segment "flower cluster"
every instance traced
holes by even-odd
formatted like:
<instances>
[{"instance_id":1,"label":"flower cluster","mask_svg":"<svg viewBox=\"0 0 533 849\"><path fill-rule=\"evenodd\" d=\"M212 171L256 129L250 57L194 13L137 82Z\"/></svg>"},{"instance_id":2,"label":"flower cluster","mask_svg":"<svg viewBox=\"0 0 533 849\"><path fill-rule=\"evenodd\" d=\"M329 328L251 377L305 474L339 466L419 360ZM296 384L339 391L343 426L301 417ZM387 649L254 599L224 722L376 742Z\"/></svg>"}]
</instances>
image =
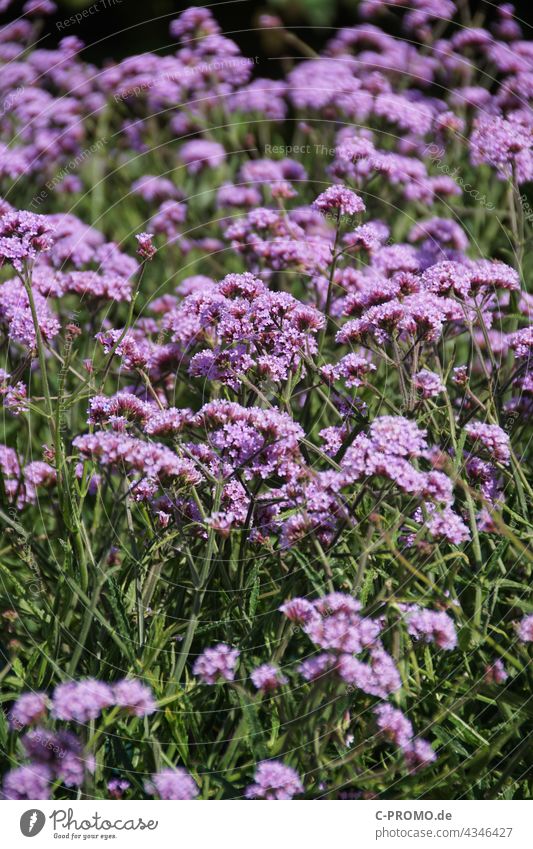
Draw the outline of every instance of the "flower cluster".
<instances>
[{"instance_id":1,"label":"flower cluster","mask_svg":"<svg viewBox=\"0 0 533 849\"><path fill-rule=\"evenodd\" d=\"M303 677L309 680L329 669L334 669L344 682L369 694L384 698L401 687L401 679L393 659L385 651L380 639L383 623L360 615L361 605L355 598L342 593L333 593L311 602L297 598L286 602L280 609L289 619L302 625L302 629L321 652L318 656L305 662L299 669ZM357 656L364 653L368 654L368 661L361 661Z\"/></svg>"},{"instance_id":2,"label":"flower cluster","mask_svg":"<svg viewBox=\"0 0 533 849\"><path fill-rule=\"evenodd\" d=\"M235 676L235 669L240 653L240 651L224 644L219 645L205 649L203 653L196 659L193 669L193 673L200 678L203 683L211 685L216 683L220 679L227 681L233 681Z\"/></svg>"},{"instance_id":3,"label":"flower cluster","mask_svg":"<svg viewBox=\"0 0 533 849\"><path fill-rule=\"evenodd\" d=\"M257 765L253 783L246 788L246 797L250 799L286 800L291 799L295 796L304 792L304 788L296 771L292 768L279 761L263 761Z\"/></svg>"}]
</instances>

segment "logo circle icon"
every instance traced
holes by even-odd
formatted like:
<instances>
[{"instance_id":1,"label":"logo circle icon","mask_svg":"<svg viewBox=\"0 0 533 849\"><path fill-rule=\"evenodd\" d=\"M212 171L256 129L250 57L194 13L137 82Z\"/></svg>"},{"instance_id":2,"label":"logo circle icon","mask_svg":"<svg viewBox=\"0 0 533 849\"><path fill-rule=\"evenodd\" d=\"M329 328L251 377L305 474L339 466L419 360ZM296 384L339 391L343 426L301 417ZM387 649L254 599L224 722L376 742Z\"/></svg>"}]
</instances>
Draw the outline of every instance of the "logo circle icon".
<instances>
[{"instance_id":1,"label":"logo circle icon","mask_svg":"<svg viewBox=\"0 0 533 849\"><path fill-rule=\"evenodd\" d=\"M40 833L44 826L46 821L45 813L38 809L30 809L23 813L20 819L20 829L23 835L27 837L33 837Z\"/></svg>"}]
</instances>

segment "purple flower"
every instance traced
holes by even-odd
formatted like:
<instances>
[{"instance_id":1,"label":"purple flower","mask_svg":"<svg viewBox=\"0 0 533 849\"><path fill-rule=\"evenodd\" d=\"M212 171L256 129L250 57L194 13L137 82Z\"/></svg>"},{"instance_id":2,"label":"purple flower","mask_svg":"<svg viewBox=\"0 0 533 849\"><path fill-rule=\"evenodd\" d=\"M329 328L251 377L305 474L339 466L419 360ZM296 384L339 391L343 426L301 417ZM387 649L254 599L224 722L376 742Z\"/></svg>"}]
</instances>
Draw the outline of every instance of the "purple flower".
<instances>
[{"instance_id":1,"label":"purple flower","mask_svg":"<svg viewBox=\"0 0 533 849\"><path fill-rule=\"evenodd\" d=\"M215 168L222 164L225 158L226 154L222 145L217 142L213 142L199 139L188 142L183 145L178 153L181 160L187 167L188 172L193 175L198 173L205 168Z\"/></svg>"},{"instance_id":2,"label":"purple flower","mask_svg":"<svg viewBox=\"0 0 533 849\"><path fill-rule=\"evenodd\" d=\"M59 297L64 294L73 293L83 298L99 300L101 299L130 302L131 298L131 283L128 277L109 271L102 273L94 271L73 271L50 278L50 274L37 268L34 272L33 278L41 293L48 296ZM51 280L53 281L53 287L48 287Z\"/></svg>"},{"instance_id":3,"label":"purple flower","mask_svg":"<svg viewBox=\"0 0 533 849\"><path fill-rule=\"evenodd\" d=\"M2 374L0 381L2 385L0 385L0 396L3 400L3 405L12 415L17 416L28 411L28 405L27 390L25 385L21 380L15 385L8 384L9 375L1 369Z\"/></svg>"},{"instance_id":4,"label":"purple flower","mask_svg":"<svg viewBox=\"0 0 533 849\"><path fill-rule=\"evenodd\" d=\"M406 749L404 753L406 762L410 771L415 772L421 768L429 765L436 760L436 755L430 744L424 740L419 738L414 740L410 747Z\"/></svg>"},{"instance_id":5,"label":"purple flower","mask_svg":"<svg viewBox=\"0 0 533 849\"><path fill-rule=\"evenodd\" d=\"M36 692L23 694L14 704L10 712L10 724L13 729L19 729L27 725L31 725L38 721L45 715L48 705L48 700L45 693Z\"/></svg>"},{"instance_id":6,"label":"purple flower","mask_svg":"<svg viewBox=\"0 0 533 849\"><path fill-rule=\"evenodd\" d=\"M214 684L220 679L228 681L233 681L235 677L235 669L240 651L225 644L219 644L216 646L207 648L196 660L193 667L193 674L199 677L202 682L210 685Z\"/></svg>"},{"instance_id":7,"label":"purple flower","mask_svg":"<svg viewBox=\"0 0 533 849\"><path fill-rule=\"evenodd\" d=\"M264 761L258 764L254 777L254 783L248 786L245 794L248 799L288 800L299 794L305 792L302 783L296 771L279 761Z\"/></svg>"},{"instance_id":8,"label":"purple flower","mask_svg":"<svg viewBox=\"0 0 533 849\"><path fill-rule=\"evenodd\" d=\"M306 681L310 681L320 677L332 669L337 666L337 658L334 654L328 653L321 653L313 657L305 660L298 666L298 671Z\"/></svg>"},{"instance_id":9,"label":"purple flower","mask_svg":"<svg viewBox=\"0 0 533 849\"><path fill-rule=\"evenodd\" d=\"M50 790L51 774L49 769L45 766L41 764L31 764L16 768L10 771L4 776L2 794L6 800L44 800L50 798Z\"/></svg>"},{"instance_id":10,"label":"purple flower","mask_svg":"<svg viewBox=\"0 0 533 849\"><path fill-rule=\"evenodd\" d=\"M380 249L389 236L389 229L382 221L373 221L356 227L352 232L347 234L343 237L343 241L353 250L359 250L363 249L370 253Z\"/></svg>"},{"instance_id":11,"label":"purple flower","mask_svg":"<svg viewBox=\"0 0 533 849\"><path fill-rule=\"evenodd\" d=\"M414 225L409 234L409 241L416 242L429 239L433 240L442 246L449 246L459 251L464 251L468 247L469 241L462 227L455 221L451 219L445 219L434 217L423 222L418 223Z\"/></svg>"},{"instance_id":12,"label":"purple flower","mask_svg":"<svg viewBox=\"0 0 533 849\"><path fill-rule=\"evenodd\" d=\"M453 367L453 375L452 379L454 383L458 386L466 386L468 382L468 367L465 365L461 366Z\"/></svg>"},{"instance_id":13,"label":"purple flower","mask_svg":"<svg viewBox=\"0 0 533 849\"><path fill-rule=\"evenodd\" d=\"M502 661L499 658L485 668L484 677L485 682L489 684L502 684L509 678L508 674Z\"/></svg>"},{"instance_id":14,"label":"purple flower","mask_svg":"<svg viewBox=\"0 0 533 849\"><path fill-rule=\"evenodd\" d=\"M408 614L407 619L407 629L409 633L416 638L422 639L426 642L434 642L439 648L449 650L454 649L457 645L457 636L453 620L444 612L418 608Z\"/></svg>"},{"instance_id":15,"label":"purple flower","mask_svg":"<svg viewBox=\"0 0 533 849\"><path fill-rule=\"evenodd\" d=\"M468 437L474 444L474 449L483 448L490 456L493 459L507 465L510 459L510 444L509 435L497 425L492 425L474 422L466 425L465 429Z\"/></svg>"},{"instance_id":16,"label":"purple flower","mask_svg":"<svg viewBox=\"0 0 533 849\"><path fill-rule=\"evenodd\" d=\"M469 262L468 267L470 275L470 283L473 291L483 290L502 289L510 291L520 291L520 277L517 271L510 266L500 261L495 261L484 259Z\"/></svg>"},{"instance_id":17,"label":"purple flower","mask_svg":"<svg viewBox=\"0 0 533 849\"><path fill-rule=\"evenodd\" d=\"M23 7L23 12L26 16L31 17L42 15L49 15L54 14L57 10L56 4L50 0L27 0Z\"/></svg>"},{"instance_id":18,"label":"purple flower","mask_svg":"<svg viewBox=\"0 0 533 849\"><path fill-rule=\"evenodd\" d=\"M425 399L436 396L446 391L446 388L442 382L441 378L436 374L426 369L424 369L413 375L413 383L415 387Z\"/></svg>"},{"instance_id":19,"label":"purple flower","mask_svg":"<svg viewBox=\"0 0 533 849\"><path fill-rule=\"evenodd\" d=\"M153 234L144 232L135 236L138 242L138 253L143 259L152 260L157 251L153 243Z\"/></svg>"},{"instance_id":20,"label":"purple flower","mask_svg":"<svg viewBox=\"0 0 533 849\"><path fill-rule=\"evenodd\" d=\"M337 210L339 214L350 216L358 214L365 211L365 205L361 198L353 191L343 186L333 185L320 194L313 203L313 207L321 212L326 213Z\"/></svg>"},{"instance_id":21,"label":"purple flower","mask_svg":"<svg viewBox=\"0 0 533 849\"><path fill-rule=\"evenodd\" d=\"M219 207L255 208L261 203L261 195L255 187L229 184L224 184L219 189L217 193L217 203Z\"/></svg>"},{"instance_id":22,"label":"purple flower","mask_svg":"<svg viewBox=\"0 0 533 849\"><path fill-rule=\"evenodd\" d=\"M448 506L438 509L435 504L428 503L424 503L425 515L420 511L417 511L417 521L425 523L433 536L437 537L441 537L456 545L458 545L470 538L470 533L467 527L461 518Z\"/></svg>"},{"instance_id":23,"label":"purple flower","mask_svg":"<svg viewBox=\"0 0 533 849\"><path fill-rule=\"evenodd\" d=\"M377 718L377 723L378 727L383 734L400 748L405 749L410 743L413 736L413 728L411 723L399 709L395 709L389 703L384 703L374 708L374 712Z\"/></svg>"},{"instance_id":24,"label":"purple flower","mask_svg":"<svg viewBox=\"0 0 533 849\"><path fill-rule=\"evenodd\" d=\"M299 598L295 598L285 602L279 609L289 620L298 624L305 624L316 615L314 606L305 599Z\"/></svg>"},{"instance_id":25,"label":"purple flower","mask_svg":"<svg viewBox=\"0 0 533 849\"><path fill-rule=\"evenodd\" d=\"M184 11L175 19L170 22L170 33L173 38L180 40L183 45L194 43L202 38L211 35L216 35L220 33L220 29L209 10L205 8L193 6Z\"/></svg>"},{"instance_id":26,"label":"purple flower","mask_svg":"<svg viewBox=\"0 0 533 849\"><path fill-rule=\"evenodd\" d=\"M130 782L124 779L111 779L107 784L107 788L112 798L117 799L121 799L125 791L129 789L131 785Z\"/></svg>"},{"instance_id":27,"label":"purple flower","mask_svg":"<svg viewBox=\"0 0 533 849\"><path fill-rule=\"evenodd\" d=\"M28 297L23 285L18 279L11 279L0 285L0 321L6 323L9 337L13 340L31 349L36 348L36 337L34 324ZM33 296L40 332L45 340L52 340L58 333L60 328L59 321L50 308L47 301L38 291L34 291Z\"/></svg>"},{"instance_id":28,"label":"purple flower","mask_svg":"<svg viewBox=\"0 0 533 849\"><path fill-rule=\"evenodd\" d=\"M374 420L370 428L370 436L374 447L383 453L403 457L416 457L421 455L427 447L425 431L420 429L416 423L401 416L382 416Z\"/></svg>"},{"instance_id":29,"label":"purple flower","mask_svg":"<svg viewBox=\"0 0 533 849\"><path fill-rule=\"evenodd\" d=\"M533 345L533 325L531 325L511 335L509 342L510 347L514 350L518 358L527 358L531 356Z\"/></svg>"},{"instance_id":30,"label":"purple flower","mask_svg":"<svg viewBox=\"0 0 533 849\"><path fill-rule=\"evenodd\" d=\"M37 727L24 736L22 742L28 756L34 761L42 764L49 768L54 777L60 779L67 787L78 787L82 785L87 772L94 772L95 762L93 754L84 756L82 744L78 738L70 732L64 730L54 733L46 729Z\"/></svg>"},{"instance_id":31,"label":"purple flower","mask_svg":"<svg viewBox=\"0 0 533 849\"><path fill-rule=\"evenodd\" d=\"M471 161L475 165L487 163L494 167L500 179L507 179L515 177L518 183L525 183L533 178L533 158L531 150L531 131L529 127L524 126L516 120L510 121L498 116L481 115L475 122L474 130L470 138Z\"/></svg>"},{"instance_id":32,"label":"purple flower","mask_svg":"<svg viewBox=\"0 0 533 849\"><path fill-rule=\"evenodd\" d=\"M358 387L364 383L366 375L376 370L376 366L368 360L368 358L359 354L352 353L344 356L333 366L324 366L321 370L326 379L344 379L347 387Z\"/></svg>"},{"instance_id":33,"label":"purple flower","mask_svg":"<svg viewBox=\"0 0 533 849\"><path fill-rule=\"evenodd\" d=\"M84 723L99 717L102 710L114 704L113 692L107 684L94 679L85 679L78 682L73 681L61 684L56 687L52 700L52 715L59 719Z\"/></svg>"},{"instance_id":34,"label":"purple flower","mask_svg":"<svg viewBox=\"0 0 533 849\"><path fill-rule=\"evenodd\" d=\"M178 457L175 453L166 447L157 443L150 443L118 433L101 432L97 434L88 434L76 438L73 443L84 457L96 459L103 466L117 467L142 473L151 481L172 477L182 479L184 483L196 484L201 480L201 476L192 461Z\"/></svg>"},{"instance_id":35,"label":"purple flower","mask_svg":"<svg viewBox=\"0 0 533 849\"><path fill-rule=\"evenodd\" d=\"M184 768L179 767L175 768L166 768L157 773L152 776L151 781L146 782L146 792L150 795L156 795L162 800L192 800L198 795L199 791L197 786L194 780Z\"/></svg>"},{"instance_id":36,"label":"purple flower","mask_svg":"<svg viewBox=\"0 0 533 849\"><path fill-rule=\"evenodd\" d=\"M53 243L52 234L54 230L46 216L40 215L25 211L11 211L0 217L0 266L8 262L21 272L24 261L33 261L41 253L50 249Z\"/></svg>"},{"instance_id":37,"label":"purple flower","mask_svg":"<svg viewBox=\"0 0 533 849\"><path fill-rule=\"evenodd\" d=\"M358 653L374 644L380 632L380 625L376 621L360 617L356 612L339 609L311 619L304 627L305 632L316 645L323 649L343 652Z\"/></svg>"},{"instance_id":38,"label":"purple flower","mask_svg":"<svg viewBox=\"0 0 533 849\"><path fill-rule=\"evenodd\" d=\"M177 198L180 194L178 190L171 181L165 178L148 175L144 175L133 183L131 189L132 192L141 196L145 201L159 203Z\"/></svg>"},{"instance_id":39,"label":"purple flower","mask_svg":"<svg viewBox=\"0 0 533 849\"><path fill-rule=\"evenodd\" d=\"M465 299L469 295L471 286L471 275L467 266L458 262L444 261L431 266L424 271L421 278L423 286L427 291L442 295L455 294Z\"/></svg>"},{"instance_id":40,"label":"purple flower","mask_svg":"<svg viewBox=\"0 0 533 849\"><path fill-rule=\"evenodd\" d=\"M155 712L156 708L156 704L151 689L136 679L123 679L112 686L114 704L123 708L129 713L139 717L148 715Z\"/></svg>"},{"instance_id":41,"label":"purple flower","mask_svg":"<svg viewBox=\"0 0 533 849\"><path fill-rule=\"evenodd\" d=\"M258 113L269 120L281 121L285 118L287 107L284 98L287 86L283 81L268 79L256 78L250 84L235 91L228 99L228 108L230 112Z\"/></svg>"},{"instance_id":42,"label":"purple flower","mask_svg":"<svg viewBox=\"0 0 533 849\"><path fill-rule=\"evenodd\" d=\"M519 624L517 631L519 639L525 642L533 642L533 615L530 615L523 618Z\"/></svg>"},{"instance_id":43,"label":"purple flower","mask_svg":"<svg viewBox=\"0 0 533 849\"><path fill-rule=\"evenodd\" d=\"M359 660L352 654L341 654L339 658L339 674L342 680L366 693L384 699L401 688L401 678L395 663L382 647L378 647L370 652L370 663L366 663Z\"/></svg>"},{"instance_id":44,"label":"purple flower","mask_svg":"<svg viewBox=\"0 0 533 849\"><path fill-rule=\"evenodd\" d=\"M259 666L252 671L250 677L255 687L264 692L270 692L287 683L287 678L272 664L266 663Z\"/></svg>"}]
</instances>

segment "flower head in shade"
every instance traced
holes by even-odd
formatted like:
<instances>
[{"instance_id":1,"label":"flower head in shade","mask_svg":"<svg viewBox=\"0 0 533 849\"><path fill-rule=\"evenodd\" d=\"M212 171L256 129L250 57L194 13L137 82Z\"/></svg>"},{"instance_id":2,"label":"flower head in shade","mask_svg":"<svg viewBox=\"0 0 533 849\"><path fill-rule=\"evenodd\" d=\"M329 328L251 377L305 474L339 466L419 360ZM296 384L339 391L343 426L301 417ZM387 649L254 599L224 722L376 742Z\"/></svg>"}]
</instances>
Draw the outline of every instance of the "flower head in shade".
<instances>
[{"instance_id":1,"label":"flower head in shade","mask_svg":"<svg viewBox=\"0 0 533 849\"><path fill-rule=\"evenodd\" d=\"M27 0L23 7L23 13L29 17L36 17L54 14L57 10L56 4L50 0Z\"/></svg>"},{"instance_id":2,"label":"flower head in shade","mask_svg":"<svg viewBox=\"0 0 533 849\"><path fill-rule=\"evenodd\" d=\"M107 787L108 791L111 797L115 799L119 799L123 797L124 792L130 788L130 782L124 779L112 779L108 782Z\"/></svg>"},{"instance_id":3,"label":"flower head in shade","mask_svg":"<svg viewBox=\"0 0 533 849\"><path fill-rule=\"evenodd\" d=\"M428 742L419 738L414 738L412 724L402 712L386 702L375 707L374 712L380 733L396 745L403 753L407 765L412 772L436 760L436 755Z\"/></svg>"},{"instance_id":4,"label":"flower head in shade","mask_svg":"<svg viewBox=\"0 0 533 849\"><path fill-rule=\"evenodd\" d=\"M485 669L484 678L485 682L489 684L502 684L509 678L508 674L502 661L498 658L493 663L488 665Z\"/></svg>"},{"instance_id":5,"label":"flower head in shade","mask_svg":"<svg viewBox=\"0 0 533 849\"><path fill-rule=\"evenodd\" d=\"M462 365L453 368L452 377L452 381L458 386L465 386L468 382L468 368L466 365Z\"/></svg>"},{"instance_id":6,"label":"flower head in shade","mask_svg":"<svg viewBox=\"0 0 533 849\"><path fill-rule=\"evenodd\" d=\"M144 232L136 236L138 244L138 253L142 258L151 261L157 251L153 243L153 234Z\"/></svg>"},{"instance_id":7,"label":"flower head in shade","mask_svg":"<svg viewBox=\"0 0 533 849\"><path fill-rule=\"evenodd\" d=\"M279 669L272 664L266 663L259 666L252 671L250 677L255 687L264 692L271 692L287 682L287 678L280 673Z\"/></svg>"},{"instance_id":8,"label":"flower head in shade","mask_svg":"<svg viewBox=\"0 0 533 849\"><path fill-rule=\"evenodd\" d=\"M53 693L52 704L52 715L58 719L67 720L83 723L99 717L103 709L108 707L114 703L113 692L107 684L94 679L85 679L78 682L73 681L58 685Z\"/></svg>"},{"instance_id":9,"label":"flower head in shade","mask_svg":"<svg viewBox=\"0 0 533 849\"><path fill-rule=\"evenodd\" d=\"M285 800L292 799L295 795L305 792L302 783L296 771L279 761L264 761L258 764L254 777L254 783L246 787L246 798L251 799Z\"/></svg>"},{"instance_id":10,"label":"flower head in shade","mask_svg":"<svg viewBox=\"0 0 533 849\"><path fill-rule=\"evenodd\" d=\"M13 729L19 729L25 726L33 724L37 722L45 715L48 705L48 700L45 693L36 692L34 693L25 693L16 701L9 714L10 724Z\"/></svg>"},{"instance_id":11,"label":"flower head in shade","mask_svg":"<svg viewBox=\"0 0 533 849\"><path fill-rule=\"evenodd\" d=\"M343 215L351 216L364 212L366 207L364 203L360 197L353 191L343 186L337 185L333 185L320 194L313 203L313 207L323 213L336 212Z\"/></svg>"},{"instance_id":12,"label":"flower head in shade","mask_svg":"<svg viewBox=\"0 0 533 849\"><path fill-rule=\"evenodd\" d=\"M164 769L152 776L151 781L146 782L146 791L151 795L156 795L162 800L193 800L198 794L199 790L194 780L184 768L178 767Z\"/></svg>"},{"instance_id":13,"label":"flower head in shade","mask_svg":"<svg viewBox=\"0 0 533 849\"><path fill-rule=\"evenodd\" d=\"M412 743L404 752L406 763L411 772L415 772L424 767L428 766L436 760L436 754L429 743L423 739L417 738Z\"/></svg>"},{"instance_id":14,"label":"flower head in shade","mask_svg":"<svg viewBox=\"0 0 533 849\"><path fill-rule=\"evenodd\" d=\"M37 727L26 734L22 741L26 754L35 762L40 763L49 768L54 778L59 778L67 787L78 787L82 785L87 772L94 772L95 765L94 756L90 754L84 754L81 742L72 732L63 730L55 733L43 728Z\"/></svg>"},{"instance_id":15,"label":"flower head in shade","mask_svg":"<svg viewBox=\"0 0 533 849\"><path fill-rule=\"evenodd\" d=\"M30 765L21 766L10 771L6 774L3 781L2 792L4 799L9 800L44 800L50 798L50 785L52 776L50 770L45 766L41 764L28 764Z\"/></svg>"},{"instance_id":16,"label":"flower head in shade","mask_svg":"<svg viewBox=\"0 0 533 849\"><path fill-rule=\"evenodd\" d=\"M212 647L207 648L196 660L193 667L193 673L199 677L202 682L210 685L214 684L220 679L228 681L233 681L235 677L235 670L240 651L222 643Z\"/></svg>"},{"instance_id":17,"label":"flower head in shade","mask_svg":"<svg viewBox=\"0 0 533 849\"><path fill-rule=\"evenodd\" d=\"M114 704L123 708L129 713L139 717L151 714L156 710L156 704L151 689L136 679L124 679L114 684L112 688Z\"/></svg>"},{"instance_id":18,"label":"flower head in shade","mask_svg":"<svg viewBox=\"0 0 533 849\"><path fill-rule=\"evenodd\" d=\"M298 668L298 672L305 680L310 681L320 677L336 667L337 663L337 657L331 653L321 653L313 657L308 658L301 663Z\"/></svg>"},{"instance_id":19,"label":"flower head in shade","mask_svg":"<svg viewBox=\"0 0 533 849\"><path fill-rule=\"evenodd\" d=\"M523 618L519 624L517 631L519 639L524 642L533 642L533 615L530 615Z\"/></svg>"}]
</instances>

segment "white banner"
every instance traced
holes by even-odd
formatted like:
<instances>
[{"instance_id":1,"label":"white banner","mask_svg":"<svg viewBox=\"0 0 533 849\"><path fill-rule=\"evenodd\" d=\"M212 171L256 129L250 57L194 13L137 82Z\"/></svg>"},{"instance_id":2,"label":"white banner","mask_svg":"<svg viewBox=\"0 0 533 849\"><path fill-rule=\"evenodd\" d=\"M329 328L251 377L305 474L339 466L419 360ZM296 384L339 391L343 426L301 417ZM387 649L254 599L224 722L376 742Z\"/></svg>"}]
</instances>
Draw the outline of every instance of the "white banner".
<instances>
[{"instance_id":1,"label":"white banner","mask_svg":"<svg viewBox=\"0 0 533 849\"><path fill-rule=\"evenodd\" d=\"M409 847L413 849L463 848L522 849L533 846L531 822L533 803L524 801L434 801L422 802L358 801L299 801L271 803L259 801L193 801L189 802L131 801L8 802L2 803L2 845L6 847L56 847L67 844L127 847L175 847L227 849L286 849L290 848L323 849L334 846L350 849Z\"/></svg>"}]
</instances>

